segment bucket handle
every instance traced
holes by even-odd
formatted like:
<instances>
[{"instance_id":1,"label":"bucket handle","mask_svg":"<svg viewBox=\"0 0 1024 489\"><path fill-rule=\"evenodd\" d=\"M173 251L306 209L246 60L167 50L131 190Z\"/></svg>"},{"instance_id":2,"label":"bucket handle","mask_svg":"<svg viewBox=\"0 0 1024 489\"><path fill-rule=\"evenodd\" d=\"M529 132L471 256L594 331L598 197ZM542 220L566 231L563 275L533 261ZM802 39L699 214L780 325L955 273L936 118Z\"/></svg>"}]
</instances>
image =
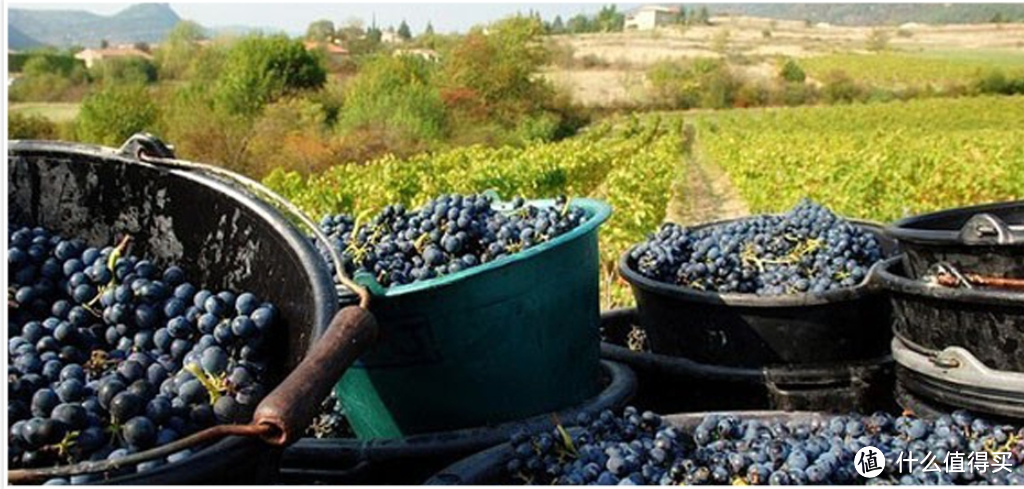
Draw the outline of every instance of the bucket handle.
<instances>
[{"instance_id":1,"label":"bucket handle","mask_svg":"<svg viewBox=\"0 0 1024 489\"><path fill-rule=\"evenodd\" d=\"M969 245L1003 245L1024 244L1024 226L1016 226L1010 225L995 215L987 213L981 213L973 216L964 224L959 233L959 237L962 242Z\"/></svg>"},{"instance_id":2,"label":"bucket handle","mask_svg":"<svg viewBox=\"0 0 1024 489\"><path fill-rule=\"evenodd\" d=\"M936 353L925 353L916 351L913 344L908 345L898 336L892 340L893 359L900 365L910 370L929 377L963 385L979 386L1013 392L1024 392L1024 373L994 370L986 366L965 348L952 346Z\"/></svg>"}]
</instances>

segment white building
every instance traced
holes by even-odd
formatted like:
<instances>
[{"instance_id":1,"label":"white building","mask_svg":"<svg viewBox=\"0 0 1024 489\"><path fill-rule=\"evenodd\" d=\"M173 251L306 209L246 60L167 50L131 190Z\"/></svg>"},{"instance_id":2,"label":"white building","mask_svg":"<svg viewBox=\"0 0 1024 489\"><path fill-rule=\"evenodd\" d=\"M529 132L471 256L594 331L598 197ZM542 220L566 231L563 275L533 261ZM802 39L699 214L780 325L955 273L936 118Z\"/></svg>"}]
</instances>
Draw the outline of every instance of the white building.
<instances>
[{"instance_id":1,"label":"white building","mask_svg":"<svg viewBox=\"0 0 1024 489\"><path fill-rule=\"evenodd\" d=\"M671 24L677 17L679 13L678 7L669 7L657 5L647 5L638 8L626 14L624 24L624 30L653 30L658 27Z\"/></svg>"},{"instance_id":2,"label":"white building","mask_svg":"<svg viewBox=\"0 0 1024 489\"><path fill-rule=\"evenodd\" d=\"M75 54L75 58L84 62L87 68L91 68L97 63L109 58L136 57L151 60L154 58L150 54L133 47L117 47L115 48L89 49L85 49Z\"/></svg>"},{"instance_id":3,"label":"white building","mask_svg":"<svg viewBox=\"0 0 1024 489\"><path fill-rule=\"evenodd\" d=\"M395 44L403 42L401 38L397 33L394 28L389 28L381 31L381 42L387 44Z\"/></svg>"}]
</instances>

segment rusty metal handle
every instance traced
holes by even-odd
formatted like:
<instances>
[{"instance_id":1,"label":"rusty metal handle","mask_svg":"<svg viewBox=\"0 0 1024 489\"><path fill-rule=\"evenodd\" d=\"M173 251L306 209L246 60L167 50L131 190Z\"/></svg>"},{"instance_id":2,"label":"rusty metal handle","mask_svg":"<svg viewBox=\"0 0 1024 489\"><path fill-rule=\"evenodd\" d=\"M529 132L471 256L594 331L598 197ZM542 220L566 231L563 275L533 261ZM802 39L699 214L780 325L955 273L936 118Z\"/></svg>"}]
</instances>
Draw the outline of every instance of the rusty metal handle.
<instances>
[{"instance_id":1,"label":"rusty metal handle","mask_svg":"<svg viewBox=\"0 0 1024 489\"><path fill-rule=\"evenodd\" d=\"M977 274L971 274L969 273L962 276L969 285L993 287L1000 288L1024 290L1024 279L994 277L984 276ZM938 284L948 287L957 287L962 285L963 280L950 274L943 274L936 277Z\"/></svg>"},{"instance_id":2,"label":"rusty metal handle","mask_svg":"<svg viewBox=\"0 0 1024 489\"><path fill-rule=\"evenodd\" d=\"M267 443L279 446L287 445L300 438L319 410L319 401L325 398L346 369L377 339L378 327L375 317L368 311L355 305L343 309L335 316L327 330L317 341L311 351L293 371L256 408L253 419L253 424L274 427L260 436Z\"/></svg>"}]
</instances>

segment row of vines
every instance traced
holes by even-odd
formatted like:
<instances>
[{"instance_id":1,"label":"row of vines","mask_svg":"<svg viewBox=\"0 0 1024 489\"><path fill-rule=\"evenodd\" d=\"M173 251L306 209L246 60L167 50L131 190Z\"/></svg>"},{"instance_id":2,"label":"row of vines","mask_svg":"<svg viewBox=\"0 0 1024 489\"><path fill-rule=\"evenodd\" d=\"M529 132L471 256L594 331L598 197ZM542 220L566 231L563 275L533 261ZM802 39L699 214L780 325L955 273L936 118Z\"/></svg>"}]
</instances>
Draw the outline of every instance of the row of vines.
<instances>
[{"instance_id":1,"label":"row of vines","mask_svg":"<svg viewBox=\"0 0 1024 489\"><path fill-rule=\"evenodd\" d=\"M492 189L505 198L519 195L529 198L561 195L597 197L606 200L613 208L613 215L600 231L602 266L602 302L606 308L632 301L628 289L617 277L615 266L618 256L631 244L640 240L663 221L672 182L678 176L684 139L681 122L674 118L671 123L658 117L632 118L616 124L601 124L577 137L554 143L539 143L520 148L511 147L491 148L472 146L402 159L390 156L362 165L338 165L322 173L306 177L294 172L275 171L262 182L313 216L342 213L357 215L374 212L393 202L413 207L443 193L473 193Z\"/></svg>"},{"instance_id":2,"label":"row of vines","mask_svg":"<svg viewBox=\"0 0 1024 489\"><path fill-rule=\"evenodd\" d=\"M917 100L903 103L752 111L731 111L704 115L696 119L700 149L711 160L722 166L753 212L781 211L807 195L842 214L887 222L910 214L989 201L1024 199L1024 97L977 97L973 98Z\"/></svg>"}]
</instances>

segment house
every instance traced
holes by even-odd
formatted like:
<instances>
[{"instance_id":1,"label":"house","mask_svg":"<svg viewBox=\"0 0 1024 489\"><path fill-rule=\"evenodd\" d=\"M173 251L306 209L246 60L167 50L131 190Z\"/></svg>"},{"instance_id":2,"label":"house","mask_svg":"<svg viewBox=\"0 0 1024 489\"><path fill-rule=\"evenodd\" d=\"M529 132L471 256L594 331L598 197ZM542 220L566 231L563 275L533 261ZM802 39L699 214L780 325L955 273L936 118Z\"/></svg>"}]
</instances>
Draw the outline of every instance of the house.
<instances>
[{"instance_id":1,"label":"house","mask_svg":"<svg viewBox=\"0 0 1024 489\"><path fill-rule=\"evenodd\" d=\"M329 61L341 61L349 56L349 51L345 48L332 43L323 43L312 41L305 41L304 45L307 51L319 50L323 50Z\"/></svg>"},{"instance_id":2,"label":"house","mask_svg":"<svg viewBox=\"0 0 1024 489\"><path fill-rule=\"evenodd\" d=\"M435 51L431 49L421 48L415 48L411 49L395 49L392 55L396 57L401 56L410 56L419 57L427 61L437 61L439 58L439 54Z\"/></svg>"},{"instance_id":3,"label":"house","mask_svg":"<svg viewBox=\"0 0 1024 489\"><path fill-rule=\"evenodd\" d=\"M624 24L624 30L653 30L658 27L671 24L678 18L680 11L678 7L669 7L657 5L646 5L630 11L626 14Z\"/></svg>"},{"instance_id":4,"label":"house","mask_svg":"<svg viewBox=\"0 0 1024 489\"><path fill-rule=\"evenodd\" d=\"M381 42L387 44L395 44L403 42L401 38L397 33L394 28L389 28L381 31Z\"/></svg>"},{"instance_id":5,"label":"house","mask_svg":"<svg viewBox=\"0 0 1024 489\"><path fill-rule=\"evenodd\" d=\"M84 62L87 68L92 68L96 63L106 59L128 57L136 57L148 60L152 60L152 55L148 53L133 47L118 47L114 48L85 49L75 54L75 58Z\"/></svg>"}]
</instances>

